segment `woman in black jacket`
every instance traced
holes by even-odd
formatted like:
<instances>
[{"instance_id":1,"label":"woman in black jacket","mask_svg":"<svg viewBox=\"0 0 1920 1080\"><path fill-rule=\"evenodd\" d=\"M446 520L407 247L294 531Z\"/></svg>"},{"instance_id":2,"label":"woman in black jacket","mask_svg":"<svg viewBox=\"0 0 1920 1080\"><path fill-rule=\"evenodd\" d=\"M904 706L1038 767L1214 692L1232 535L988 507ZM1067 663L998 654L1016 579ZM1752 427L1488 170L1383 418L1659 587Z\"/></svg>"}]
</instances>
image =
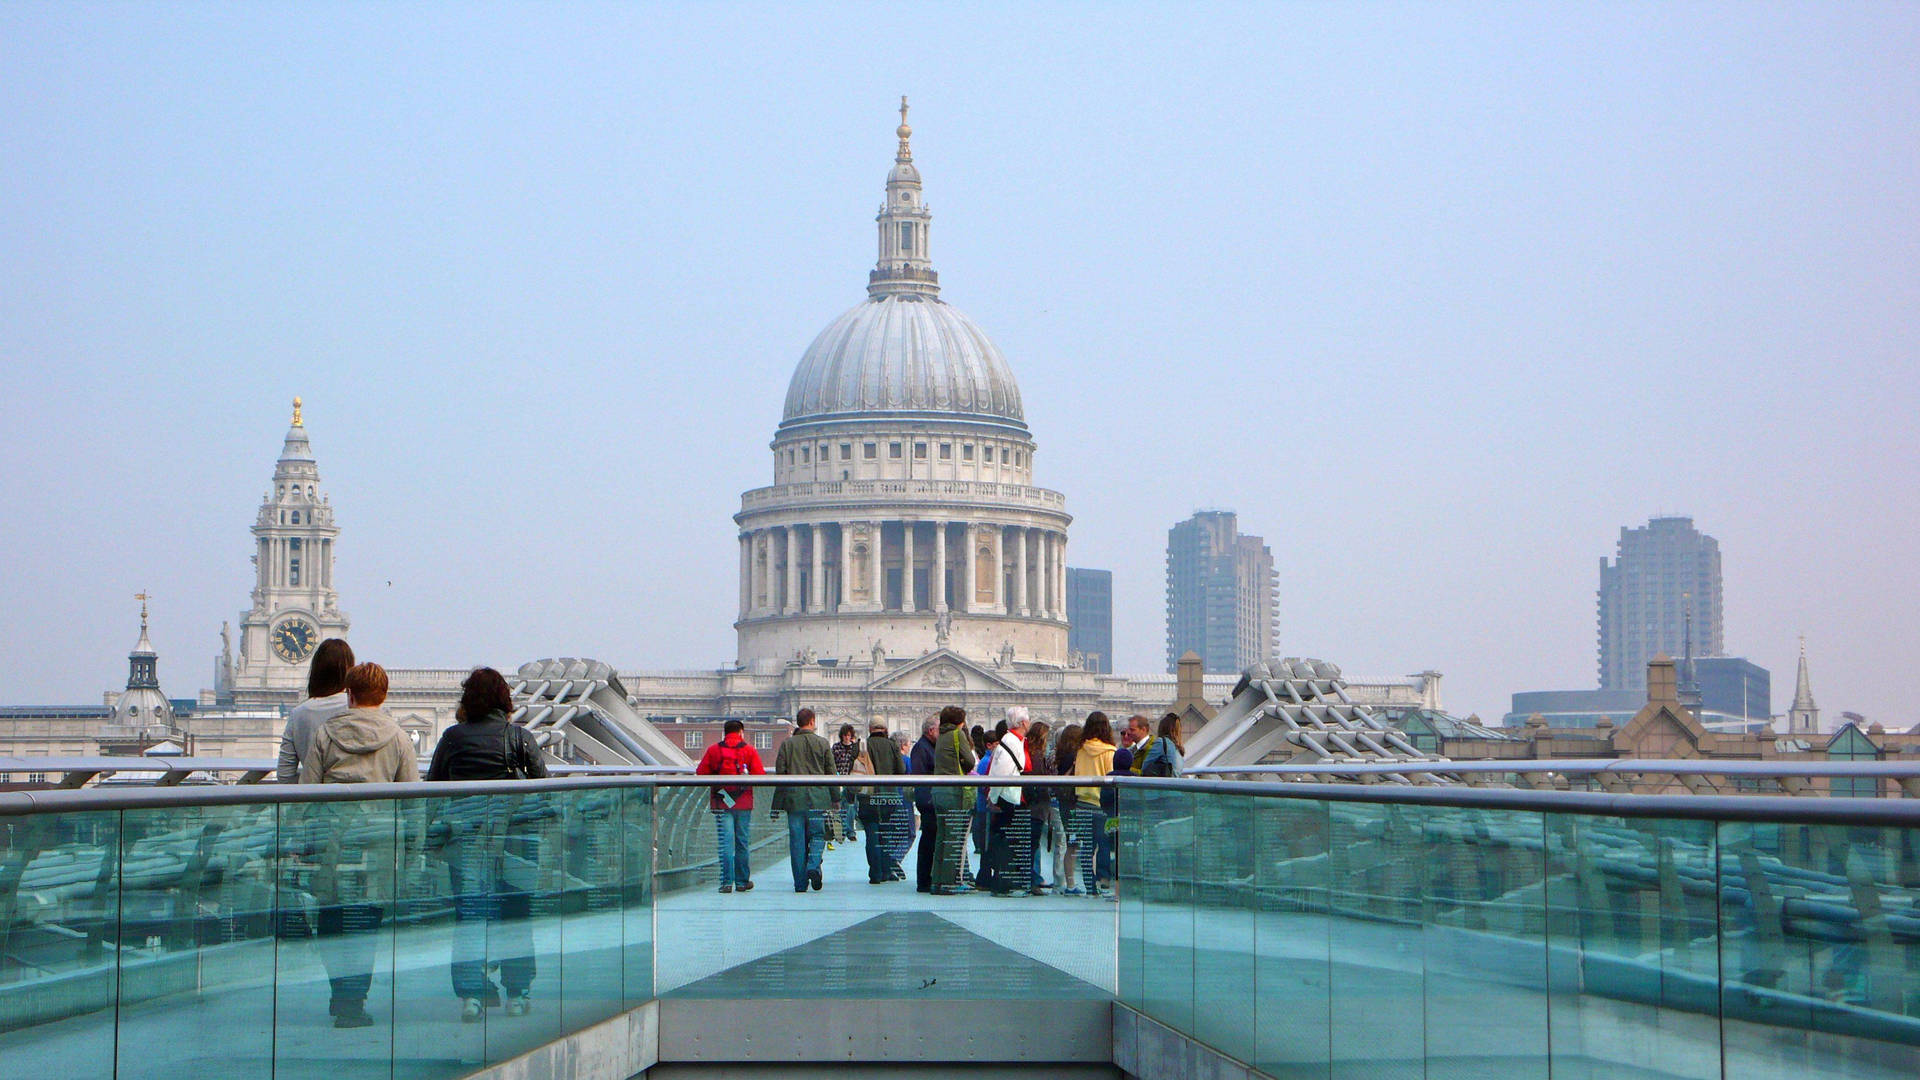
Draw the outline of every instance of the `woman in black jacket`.
<instances>
[{"instance_id":1,"label":"woman in black jacket","mask_svg":"<svg viewBox=\"0 0 1920 1080\"><path fill-rule=\"evenodd\" d=\"M486 1008L500 1006L504 987L507 1016L519 1017L531 1011L530 989L536 973L530 923L532 887L539 860L538 822L525 820L526 798L505 793L454 800L446 809L452 835L445 852L456 911L450 971L455 995L462 1000L462 1021L480 1022ZM486 667L475 669L464 682L456 724L445 731L436 747L427 780L448 781L545 778L548 774L539 748L525 728L511 722L512 694L500 672ZM502 985L496 985L487 973L490 944L496 953Z\"/></svg>"}]
</instances>

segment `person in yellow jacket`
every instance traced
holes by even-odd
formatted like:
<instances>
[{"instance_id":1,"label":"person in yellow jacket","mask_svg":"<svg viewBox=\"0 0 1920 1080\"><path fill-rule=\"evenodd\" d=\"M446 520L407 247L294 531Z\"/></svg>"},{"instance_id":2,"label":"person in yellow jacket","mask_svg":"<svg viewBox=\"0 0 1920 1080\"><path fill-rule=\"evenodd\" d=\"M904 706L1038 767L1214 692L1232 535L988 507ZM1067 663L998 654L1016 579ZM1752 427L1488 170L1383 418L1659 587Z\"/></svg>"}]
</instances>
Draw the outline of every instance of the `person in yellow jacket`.
<instances>
[{"instance_id":1,"label":"person in yellow jacket","mask_svg":"<svg viewBox=\"0 0 1920 1080\"><path fill-rule=\"evenodd\" d=\"M1076 787L1077 812L1073 817L1081 835L1079 839L1081 852L1092 852L1093 864L1089 888L1089 895L1100 895L1110 889L1113 876L1112 840L1108 825L1108 814L1102 804L1102 787ZM1082 729L1082 740L1075 761L1074 776L1105 777L1111 770L1116 748L1110 719L1102 712L1096 711L1089 715Z\"/></svg>"}]
</instances>

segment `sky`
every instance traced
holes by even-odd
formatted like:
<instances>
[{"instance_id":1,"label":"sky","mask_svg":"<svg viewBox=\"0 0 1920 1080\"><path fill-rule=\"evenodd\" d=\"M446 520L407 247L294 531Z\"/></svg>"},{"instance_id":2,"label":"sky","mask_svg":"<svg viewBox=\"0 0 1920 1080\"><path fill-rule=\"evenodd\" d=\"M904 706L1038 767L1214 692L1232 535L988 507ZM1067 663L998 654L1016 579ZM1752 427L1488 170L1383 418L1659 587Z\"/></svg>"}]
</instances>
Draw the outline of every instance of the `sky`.
<instances>
[{"instance_id":1,"label":"sky","mask_svg":"<svg viewBox=\"0 0 1920 1080\"><path fill-rule=\"evenodd\" d=\"M772 482L766 452L794 365L817 331L863 296L900 94L908 93L944 297L987 329L1013 365L1037 443L1036 482L1068 496L1071 564L1114 571L1116 668L1162 668L1166 529L1199 507L1229 507L1272 547L1281 580L1281 652L1331 659L1360 680L1438 669L1448 710L1497 718L1513 691L1594 686L1597 571L1624 526L1685 513L1722 545L1727 649L1773 669L1775 711L1788 704L1802 633L1822 710L1912 726L1920 524L1920 6L1905 4L680 5L10 4L0 20L0 703L85 703L124 683L141 589L150 592L162 684L176 698L210 685L220 626L249 605L251 526L298 395L342 533L336 579L358 653L396 667L496 665L574 654L632 669L709 668L734 659L739 492Z\"/></svg>"}]
</instances>

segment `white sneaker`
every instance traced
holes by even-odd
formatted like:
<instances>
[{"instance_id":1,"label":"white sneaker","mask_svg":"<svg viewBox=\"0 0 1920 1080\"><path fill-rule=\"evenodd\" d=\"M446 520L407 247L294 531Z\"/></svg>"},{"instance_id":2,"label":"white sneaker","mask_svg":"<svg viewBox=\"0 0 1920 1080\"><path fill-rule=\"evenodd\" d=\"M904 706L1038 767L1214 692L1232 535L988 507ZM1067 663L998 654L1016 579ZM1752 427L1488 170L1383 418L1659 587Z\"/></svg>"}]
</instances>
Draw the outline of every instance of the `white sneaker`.
<instances>
[{"instance_id":1,"label":"white sneaker","mask_svg":"<svg viewBox=\"0 0 1920 1080\"><path fill-rule=\"evenodd\" d=\"M463 999L461 1018L463 1023L478 1023L484 1018L484 1008L480 999L470 997Z\"/></svg>"},{"instance_id":2,"label":"white sneaker","mask_svg":"<svg viewBox=\"0 0 1920 1080\"><path fill-rule=\"evenodd\" d=\"M506 1014L511 1017L518 1017L527 1015L531 1009L530 997L526 994L520 994L510 997L506 1004Z\"/></svg>"}]
</instances>

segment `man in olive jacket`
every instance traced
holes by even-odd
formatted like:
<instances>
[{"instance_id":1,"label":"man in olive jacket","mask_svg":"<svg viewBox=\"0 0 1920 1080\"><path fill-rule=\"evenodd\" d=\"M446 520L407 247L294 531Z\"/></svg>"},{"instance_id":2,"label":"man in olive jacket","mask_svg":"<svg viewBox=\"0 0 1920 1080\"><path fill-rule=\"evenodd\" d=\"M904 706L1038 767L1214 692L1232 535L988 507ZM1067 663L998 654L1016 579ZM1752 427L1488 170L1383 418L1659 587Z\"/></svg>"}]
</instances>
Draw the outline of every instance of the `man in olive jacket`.
<instances>
[{"instance_id":1,"label":"man in olive jacket","mask_svg":"<svg viewBox=\"0 0 1920 1080\"><path fill-rule=\"evenodd\" d=\"M809 886L818 891L823 887L821 868L825 845L824 813L840 803L839 787L819 785L778 787L775 791L771 809L786 814L788 819L790 860L796 892L806 892ZM815 732L815 713L804 707L796 715L795 722L798 729L781 747L776 757L775 775L834 775L830 744Z\"/></svg>"},{"instance_id":2,"label":"man in olive jacket","mask_svg":"<svg viewBox=\"0 0 1920 1080\"><path fill-rule=\"evenodd\" d=\"M899 817L905 810L903 788L876 786L859 799L862 821L866 829L866 851L870 884L884 884L904 877L898 862L887 850L886 844L895 840ZM865 748L875 776L902 775L908 773L904 757L882 721L876 720L871 723Z\"/></svg>"},{"instance_id":3,"label":"man in olive jacket","mask_svg":"<svg viewBox=\"0 0 1920 1080\"><path fill-rule=\"evenodd\" d=\"M972 891L962 881L965 842L974 796L973 788L960 786L940 786L932 789L938 838L935 851L933 892L938 896ZM936 739L934 775L965 776L979 760L965 728L966 713L962 707L949 705L939 713L939 733Z\"/></svg>"}]
</instances>

